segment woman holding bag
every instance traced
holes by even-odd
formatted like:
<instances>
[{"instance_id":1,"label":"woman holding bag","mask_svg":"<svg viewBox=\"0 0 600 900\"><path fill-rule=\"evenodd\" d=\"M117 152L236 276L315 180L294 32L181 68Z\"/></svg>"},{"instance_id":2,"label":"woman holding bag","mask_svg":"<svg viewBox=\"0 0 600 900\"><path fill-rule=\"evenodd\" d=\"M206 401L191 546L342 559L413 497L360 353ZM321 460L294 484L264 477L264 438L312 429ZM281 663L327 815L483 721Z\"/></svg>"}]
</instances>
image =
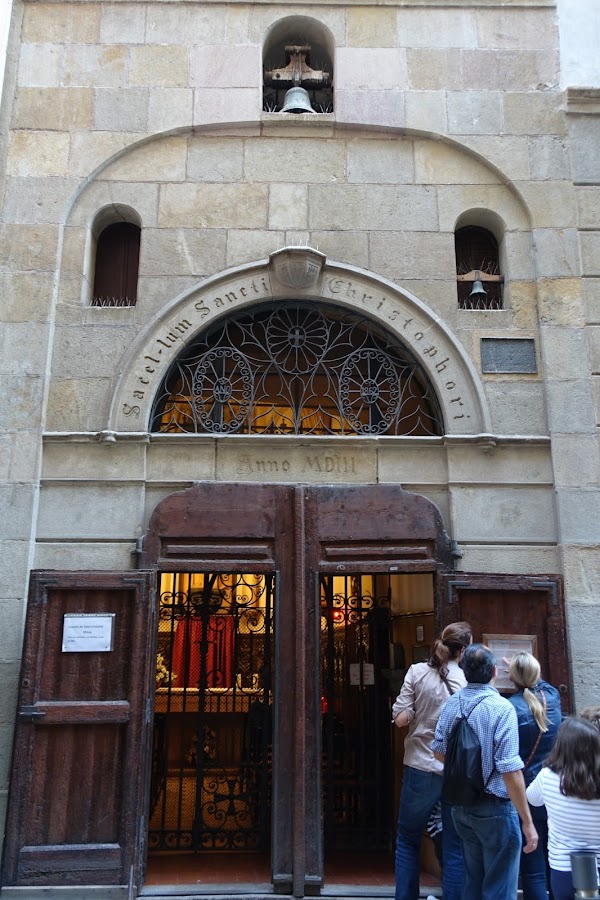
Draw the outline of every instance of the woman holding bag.
<instances>
[{"instance_id":1,"label":"woman holding bag","mask_svg":"<svg viewBox=\"0 0 600 900\"><path fill-rule=\"evenodd\" d=\"M411 665L407 672L401 691L393 706L392 719L397 728L410 727L404 745L404 771L397 832L395 865L396 881L395 900L416 900L419 896L420 853L421 840L431 814L441 797L443 764L434 758L430 747L441 708L451 694L462 689L467 682L458 664L464 648L472 642L471 628L466 622L457 622L447 626L434 644L428 661ZM461 843L453 824L449 807L442 803L442 875L444 900L460 900L464 877Z\"/></svg>"},{"instance_id":2,"label":"woman holding bag","mask_svg":"<svg viewBox=\"0 0 600 900\"><path fill-rule=\"evenodd\" d=\"M509 676L517 691L508 698L517 712L519 735L519 753L525 765L524 774L526 787L535 779L554 744L562 719L560 699L557 689L540 678L540 665L537 659L529 653L522 652L515 655L509 663ZM532 818L539 837L537 848L529 854L522 853L520 867L523 900L547 900L547 852L548 832L545 806L531 807Z\"/></svg>"}]
</instances>

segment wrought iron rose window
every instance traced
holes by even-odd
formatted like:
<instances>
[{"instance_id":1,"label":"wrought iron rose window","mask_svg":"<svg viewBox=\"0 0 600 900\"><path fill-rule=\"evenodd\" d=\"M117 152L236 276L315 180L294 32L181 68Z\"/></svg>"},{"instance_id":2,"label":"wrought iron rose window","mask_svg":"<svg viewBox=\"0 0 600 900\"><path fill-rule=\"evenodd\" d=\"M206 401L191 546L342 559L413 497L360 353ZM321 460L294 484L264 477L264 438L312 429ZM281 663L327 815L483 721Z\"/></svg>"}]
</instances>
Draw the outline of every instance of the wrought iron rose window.
<instances>
[{"instance_id":1,"label":"wrought iron rose window","mask_svg":"<svg viewBox=\"0 0 600 900\"><path fill-rule=\"evenodd\" d=\"M177 359L166 376L157 395L152 418L152 431L221 434L404 435L438 435L443 433L442 417L436 398L424 372L406 348L365 318L325 305L299 302L262 306L233 317L202 333Z\"/></svg>"}]
</instances>

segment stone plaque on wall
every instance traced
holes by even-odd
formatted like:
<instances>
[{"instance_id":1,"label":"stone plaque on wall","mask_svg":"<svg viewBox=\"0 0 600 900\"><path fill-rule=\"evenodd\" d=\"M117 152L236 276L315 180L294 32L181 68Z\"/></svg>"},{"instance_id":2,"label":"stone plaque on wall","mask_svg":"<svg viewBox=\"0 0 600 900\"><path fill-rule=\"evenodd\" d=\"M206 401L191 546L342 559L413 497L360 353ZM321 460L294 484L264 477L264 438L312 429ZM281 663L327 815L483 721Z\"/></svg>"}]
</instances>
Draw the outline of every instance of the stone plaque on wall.
<instances>
[{"instance_id":1,"label":"stone plaque on wall","mask_svg":"<svg viewBox=\"0 0 600 900\"><path fill-rule=\"evenodd\" d=\"M537 374L537 364L534 338L481 338L481 364L483 373Z\"/></svg>"}]
</instances>

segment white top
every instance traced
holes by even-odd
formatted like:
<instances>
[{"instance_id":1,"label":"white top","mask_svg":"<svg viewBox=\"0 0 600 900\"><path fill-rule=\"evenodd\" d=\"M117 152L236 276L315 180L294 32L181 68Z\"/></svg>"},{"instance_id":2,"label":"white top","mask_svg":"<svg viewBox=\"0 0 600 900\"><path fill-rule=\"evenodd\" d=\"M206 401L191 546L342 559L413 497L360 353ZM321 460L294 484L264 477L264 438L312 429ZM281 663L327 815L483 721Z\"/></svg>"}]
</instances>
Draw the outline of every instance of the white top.
<instances>
[{"instance_id":1,"label":"white top","mask_svg":"<svg viewBox=\"0 0 600 900\"><path fill-rule=\"evenodd\" d=\"M594 850L600 863L600 800L584 800L574 797L563 795L560 790L560 776L545 766L527 789L527 798L532 807L545 805L548 817L548 856L551 869L559 871L571 871L570 852L576 850Z\"/></svg>"},{"instance_id":2,"label":"white top","mask_svg":"<svg viewBox=\"0 0 600 900\"><path fill-rule=\"evenodd\" d=\"M404 764L423 771L442 774L444 765L434 757L430 746L433 739L436 725L442 707L453 692L461 690L466 683L464 674L456 661L449 661L447 683L441 678L438 671L425 663L414 664L408 669L401 691L392 707L392 721L405 710L409 723L409 730L404 745Z\"/></svg>"}]
</instances>

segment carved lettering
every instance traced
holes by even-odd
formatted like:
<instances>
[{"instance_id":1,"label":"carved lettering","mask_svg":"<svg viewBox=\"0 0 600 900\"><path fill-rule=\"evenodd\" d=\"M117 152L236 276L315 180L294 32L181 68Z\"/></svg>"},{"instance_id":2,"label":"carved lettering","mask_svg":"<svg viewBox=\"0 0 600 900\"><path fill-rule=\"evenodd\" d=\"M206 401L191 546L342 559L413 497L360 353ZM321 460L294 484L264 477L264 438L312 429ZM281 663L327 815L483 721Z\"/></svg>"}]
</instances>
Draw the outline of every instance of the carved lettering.
<instances>
[{"instance_id":1,"label":"carved lettering","mask_svg":"<svg viewBox=\"0 0 600 900\"><path fill-rule=\"evenodd\" d=\"M433 345L430 347L426 348L422 351L424 355L430 355L428 356L433 357L438 354L436 353L438 352L437 348Z\"/></svg>"},{"instance_id":2,"label":"carved lettering","mask_svg":"<svg viewBox=\"0 0 600 900\"><path fill-rule=\"evenodd\" d=\"M144 398L145 394L143 391L135 390L134 392L133 390L133 395L136 399L140 399L140 400Z\"/></svg>"},{"instance_id":3,"label":"carved lettering","mask_svg":"<svg viewBox=\"0 0 600 900\"><path fill-rule=\"evenodd\" d=\"M210 309L203 300L199 300L195 305L195 309L200 313L200 320L204 319L206 316L210 314Z\"/></svg>"},{"instance_id":4,"label":"carved lettering","mask_svg":"<svg viewBox=\"0 0 600 900\"><path fill-rule=\"evenodd\" d=\"M333 294L340 293L343 289L343 281L340 279L331 279L328 285L329 291Z\"/></svg>"},{"instance_id":5,"label":"carved lettering","mask_svg":"<svg viewBox=\"0 0 600 900\"><path fill-rule=\"evenodd\" d=\"M219 297L215 297L214 300L215 306L219 307L220 308L225 306L223 299Z\"/></svg>"},{"instance_id":6,"label":"carved lettering","mask_svg":"<svg viewBox=\"0 0 600 900\"><path fill-rule=\"evenodd\" d=\"M140 414L140 406L131 406L127 404L123 404L123 412L125 416L129 416L133 415L138 418Z\"/></svg>"},{"instance_id":7,"label":"carved lettering","mask_svg":"<svg viewBox=\"0 0 600 900\"><path fill-rule=\"evenodd\" d=\"M447 368L447 364L449 360L450 359L446 358L445 359L441 361L436 363L435 366L437 372L440 373L446 369Z\"/></svg>"},{"instance_id":8,"label":"carved lettering","mask_svg":"<svg viewBox=\"0 0 600 900\"><path fill-rule=\"evenodd\" d=\"M237 301L237 296L234 291L230 291L225 294L225 299L230 303Z\"/></svg>"}]
</instances>

